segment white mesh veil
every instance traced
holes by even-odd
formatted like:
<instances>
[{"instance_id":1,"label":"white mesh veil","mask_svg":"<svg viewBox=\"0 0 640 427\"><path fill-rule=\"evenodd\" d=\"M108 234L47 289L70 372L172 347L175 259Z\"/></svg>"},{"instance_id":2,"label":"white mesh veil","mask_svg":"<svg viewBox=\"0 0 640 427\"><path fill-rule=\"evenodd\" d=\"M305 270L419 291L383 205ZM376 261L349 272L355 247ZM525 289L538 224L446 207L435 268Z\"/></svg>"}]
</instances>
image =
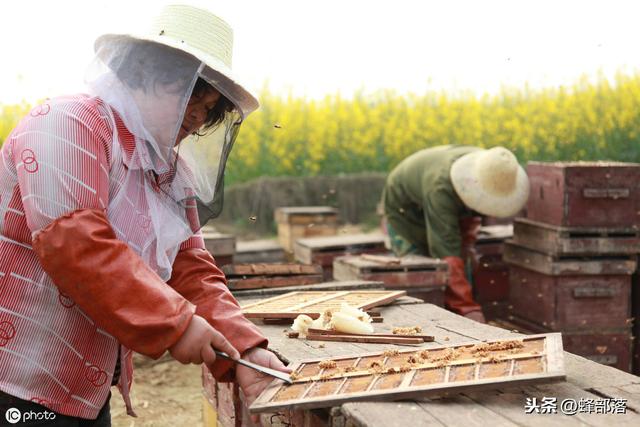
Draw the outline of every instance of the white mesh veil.
<instances>
[{"instance_id":1,"label":"white mesh veil","mask_svg":"<svg viewBox=\"0 0 640 427\"><path fill-rule=\"evenodd\" d=\"M118 139L118 132L114 132L113 158L121 158L126 166L120 177L110 173L110 182L117 181L118 191L111 191L107 215L118 236L128 242L161 277L168 279L180 243L188 238L211 218L219 215L222 205L223 178L225 164L242 120L237 108L226 113L218 125L177 141L189 99L198 79L203 79L224 96L227 91L225 79L196 58L177 49L127 36L109 36L97 43L96 57L87 74L87 82L91 94L104 100L116 113L111 118L116 130L115 116L119 117L134 137L135 144L126 144ZM142 229L131 219L136 214L150 218ZM144 238L131 238L137 234L142 234Z\"/></svg>"}]
</instances>

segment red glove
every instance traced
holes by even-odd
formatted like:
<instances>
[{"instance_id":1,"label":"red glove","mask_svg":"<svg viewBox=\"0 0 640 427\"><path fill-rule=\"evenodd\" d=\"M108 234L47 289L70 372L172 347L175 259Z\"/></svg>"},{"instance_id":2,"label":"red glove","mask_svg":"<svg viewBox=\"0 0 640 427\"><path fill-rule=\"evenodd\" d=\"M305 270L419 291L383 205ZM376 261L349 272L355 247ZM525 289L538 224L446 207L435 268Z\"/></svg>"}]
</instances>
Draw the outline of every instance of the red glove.
<instances>
[{"instance_id":1,"label":"red glove","mask_svg":"<svg viewBox=\"0 0 640 427\"><path fill-rule=\"evenodd\" d=\"M241 354L251 348L259 346L266 348L268 343L266 339L255 325L244 317L238 304L227 288L225 276L215 264L211 255L204 249L193 248L180 251L174 261L172 277L167 283L187 299L196 305L196 314L207 320L212 326L223 334L226 338ZM233 379L232 363L217 358L211 373L220 381L228 381Z\"/></svg>"},{"instance_id":2,"label":"red glove","mask_svg":"<svg viewBox=\"0 0 640 427\"><path fill-rule=\"evenodd\" d=\"M69 297L100 327L116 338L122 344L135 351L153 358L158 358L181 337L189 324L196 309L191 303L170 287L127 245L116 237L103 210L85 209L75 211L57 219L36 235L33 241L33 248L37 254L44 269L62 293Z\"/></svg>"},{"instance_id":3,"label":"red glove","mask_svg":"<svg viewBox=\"0 0 640 427\"><path fill-rule=\"evenodd\" d=\"M475 245L481 225L482 218L477 216L475 217L464 217L459 220L459 224L461 240L461 258L464 260L470 260L473 272L475 272L478 266L478 259L475 247Z\"/></svg>"},{"instance_id":4,"label":"red glove","mask_svg":"<svg viewBox=\"0 0 640 427\"><path fill-rule=\"evenodd\" d=\"M473 299L471 287L465 276L465 267L463 258L450 256L442 258L449 265L449 284L446 289L445 294L445 307L456 313L464 316L473 311L481 311L481 308Z\"/></svg>"}]
</instances>

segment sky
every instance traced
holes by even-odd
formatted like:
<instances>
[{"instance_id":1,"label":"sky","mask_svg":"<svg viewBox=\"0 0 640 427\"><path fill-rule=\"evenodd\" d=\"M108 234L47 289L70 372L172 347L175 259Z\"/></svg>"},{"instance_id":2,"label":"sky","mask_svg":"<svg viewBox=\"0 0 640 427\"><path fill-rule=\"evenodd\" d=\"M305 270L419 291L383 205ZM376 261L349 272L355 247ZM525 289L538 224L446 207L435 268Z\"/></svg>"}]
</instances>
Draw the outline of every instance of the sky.
<instances>
[{"instance_id":1,"label":"sky","mask_svg":"<svg viewBox=\"0 0 640 427\"><path fill-rule=\"evenodd\" d=\"M630 74L640 70L640 2L616 0L513 0L509 1L417 0L296 0L186 0L182 2L206 7L229 22L234 30L234 72L247 88L257 93L266 85L277 94L317 98L336 93L349 96L357 91L372 92L391 88L399 93L434 91L496 93L502 87L549 87L576 82L582 74L594 78L600 73L611 79L618 70ZM0 104L16 103L82 91L84 70L93 57L93 42L100 34L143 32L150 18L162 5L179 1L117 0L50 0L4 1L0 1Z\"/></svg>"}]
</instances>

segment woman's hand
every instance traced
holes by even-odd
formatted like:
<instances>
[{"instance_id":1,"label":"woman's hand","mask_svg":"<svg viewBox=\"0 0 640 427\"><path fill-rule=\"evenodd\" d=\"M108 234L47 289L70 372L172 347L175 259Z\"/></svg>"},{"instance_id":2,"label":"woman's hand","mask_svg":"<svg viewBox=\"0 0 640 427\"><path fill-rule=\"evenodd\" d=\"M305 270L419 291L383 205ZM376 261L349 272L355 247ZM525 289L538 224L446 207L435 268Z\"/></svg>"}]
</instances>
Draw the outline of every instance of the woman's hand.
<instances>
[{"instance_id":1,"label":"woman's hand","mask_svg":"<svg viewBox=\"0 0 640 427\"><path fill-rule=\"evenodd\" d=\"M258 396L272 381L273 377L261 373L241 365L237 365L236 370L236 380L242 390L245 397L245 403L248 407ZM281 371L287 373L292 373L291 369L286 367L271 351L258 347L254 347L243 353L242 358L246 360L265 367ZM259 419L259 415L252 415L253 422L258 423Z\"/></svg>"},{"instance_id":2,"label":"woman's hand","mask_svg":"<svg viewBox=\"0 0 640 427\"><path fill-rule=\"evenodd\" d=\"M208 366L212 366L216 359L216 355L213 349L225 352L234 359L239 358L239 353L219 331L214 328L203 318L197 315L194 315L188 327L180 338L169 350L172 357L178 361L185 364L199 364L203 363Z\"/></svg>"}]
</instances>

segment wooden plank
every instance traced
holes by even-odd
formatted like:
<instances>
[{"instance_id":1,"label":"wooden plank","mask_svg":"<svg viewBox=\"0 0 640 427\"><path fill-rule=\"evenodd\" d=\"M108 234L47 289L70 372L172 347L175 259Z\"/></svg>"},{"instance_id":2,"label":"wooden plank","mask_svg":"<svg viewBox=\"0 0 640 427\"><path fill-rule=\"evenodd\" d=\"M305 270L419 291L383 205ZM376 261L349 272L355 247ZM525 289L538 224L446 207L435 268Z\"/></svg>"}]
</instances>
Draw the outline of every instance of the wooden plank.
<instances>
[{"instance_id":1,"label":"wooden plank","mask_svg":"<svg viewBox=\"0 0 640 427\"><path fill-rule=\"evenodd\" d=\"M635 256L615 256L582 258L576 257L556 257L528 249L518 245L511 241L507 241L505 244L503 259L509 263L545 274L556 276L557 275L618 275L622 274L629 275L634 274L637 264Z\"/></svg>"},{"instance_id":2,"label":"wooden plank","mask_svg":"<svg viewBox=\"0 0 640 427\"><path fill-rule=\"evenodd\" d=\"M325 206L299 206L295 207L280 207L275 209L274 216L277 223L288 223L292 216L322 216L337 217L338 211L336 208Z\"/></svg>"},{"instance_id":3,"label":"wooden plank","mask_svg":"<svg viewBox=\"0 0 640 427\"><path fill-rule=\"evenodd\" d=\"M385 294L379 293L380 296L371 300L366 303L357 307L365 311L371 308L381 306L389 303L397 299L402 296L406 295L406 291L399 290L397 291L385 291L389 293Z\"/></svg>"},{"instance_id":4,"label":"wooden plank","mask_svg":"<svg viewBox=\"0 0 640 427\"><path fill-rule=\"evenodd\" d=\"M325 302L343 297L349 295L350 291L343 291L341 292L337 292L326 295L313 299L311 299L299 304L291 306L288 310L294 311L298 310L302 310L312 305L316 305Z\"/></svg>"},{"instance_id":5,"label":"wooden plank","mask_svg":"<svg viewBox=\"0 0 640 427\"><path fill-rule=\"evenodd\" d=\"M344 250L348 248L361 247L384 246L384 235L377 233L372 234L361 234L333 236L297 239L296 245L304 248L308 248L314 251L331 251Z\"/></svg>"},{"instance_id":6,"label":"wooden plank","mask_svg":"<svg viewBox=\"0 0 640 427\"><path fill-rule=\"evenodd\" d=\"M302 290L315 291L333 291L356 290L384 290L382 282L354 280L350 281L341 281L325 282L302 287L298 286L289 286L281 288L277 288L250 290L234 291L233 294L238 298L243 298L243 299L260 297L261 298L274 296Z\"/></svg>"},{"instance_id":7,"label":"wooden plank","mask_svg":"<svg viewBox=\"0 0 640 427\"><path fill-rule=\"evenodd\" d=\"M357 274L371 273L376 272L402 272L425 271L448 271L448 264L440 259L426 257L413 255L400 258L392 258L400 261L396 263L384 263L373 260L369 257L380 257L376 255L364 254L357 256L350 255L338 258L334 260L334 269L339 264L343 264ZM383 259L388 257L382 257Z\"/></svg>"},{"instance_id":8,"label":"wooden plank","mask_svg":"<svg viewBox=\"0 0 640 427\"><path fill-rule=\"evenodd\" d=\"M445 425L450 426L481 427L492 426L517 426L517 424L505 417L500 413L478 404L465 395L457 395L459 396L436 399L430 399L426 402L422 401L415 405L437 419Z\"/></svg>"},{"instance_id":9,"label":"wooden plank","mask_svg":"<svg viewBox=\"0 0 640 427\"><path fill-rule=\"evenodd\" d=\"M391 302L406 294L404 291L378 291L306 292L300 291L287 294L252 303L242 307L245 316L251 318L294 318L301 314L306 314L314 318L319 317L326 309L339 308L341 303L345 302L357 308L364 310Z\"/></svg>"},{"instance_id":10,"label":"wooden plank","mask_svg":"<svg viewBox=\"0 0 640 427\"><path fill-rule=\"evenodd\" d=\"M347 403L341 407L341 411L347 419L346 424L347 427L364 427L381 426L388 427L392 426L421 427L437 427L446 425L441 422L423 407L412 403L402 402L363 402L359 403Z\"/></svg>"},{"instance_id":11,"label":"wooden plank","mask_svg":"<svg viewBox=\"0 0 640 427\"><path fill-rule=\"evenodd\" d=\"M397 265L401 264L401 258L395 256L385 255L363 254L360 257L361 259L374 262L378 264L387 265Z\"/></svg>"},{"instance_id":12,"label":"wooden plank","mask_svg":"<svg viewBox=\"0 0 640 427\"><path fill-rule=\"evenodd\" d=\"M291 263L264 263L242 264L234 263L236 264L227 265L222 268L223 271L228 278L236 276L252 276L275 275L279 276L290 275L317 274L322 274L322 267L318 265L314 265Z\"/></svg>"},{"instance_id":13,"label":"wooden plank","mask_svg":"<svg viewBox=\"0 0 640 427\"><path fill-rule=\"evenodd\" d=\"M402 337L415 338L419 338L423 340L423 342L430 342L434 341L434 337L430 335L410 334L360 334L348 333L331 330L317 329L313 328L309 328L308 331L313 334L338 335L344 335L367 336L390 337L395 338Z\"/></svg>"},{"instance_id":14,"label":"wooden plank","mask_svg":"<svg viewBox=\"0 0 640 427\"><path fill-rule=\"evenodd\" d=\"M465 395L478 406L485 408L493 412L499 413L503 417L520 426L526 426L537 427L542 425L552 427L563 427L584 426L585 423L573 417L559 414L554 415L528 414L525 411L526 397L536 397L540 400L542 396L538 395L533 396L529 393L523 393L524 386L517 388L507 388L496 390L490 390L482 392L466 392Z\"/></svg>"},{"instance_id":15,"label":"wooden plank","mask_svg":"<svg viewBox=\"0 0 640 427\"><path fill-rule=\"evenodd\" d=\"M297 276L293 275L284 276L262 277L253 277L245 279L227 279L227 287L232 290L241 290L267 288L289 287L293 286L300 287L324 282L324 278L322 274L312 275L311 274Z\"/></svg>"},{"instance_id":16,"label":"wooden plank","mask_svg":"<svg viewBox=\"0 0 640 427\"><path fill-rule=\"evenodd\" d=\"M420 344L424 342L424 340L420 338L404 337L395 336L397 337L377 336L370 335L368 336L363 335L333 334L316 334L310 333L306 335L306 340L317 341L351 342L360 343L389 344Z\"/></svg>"}]
</instances>

